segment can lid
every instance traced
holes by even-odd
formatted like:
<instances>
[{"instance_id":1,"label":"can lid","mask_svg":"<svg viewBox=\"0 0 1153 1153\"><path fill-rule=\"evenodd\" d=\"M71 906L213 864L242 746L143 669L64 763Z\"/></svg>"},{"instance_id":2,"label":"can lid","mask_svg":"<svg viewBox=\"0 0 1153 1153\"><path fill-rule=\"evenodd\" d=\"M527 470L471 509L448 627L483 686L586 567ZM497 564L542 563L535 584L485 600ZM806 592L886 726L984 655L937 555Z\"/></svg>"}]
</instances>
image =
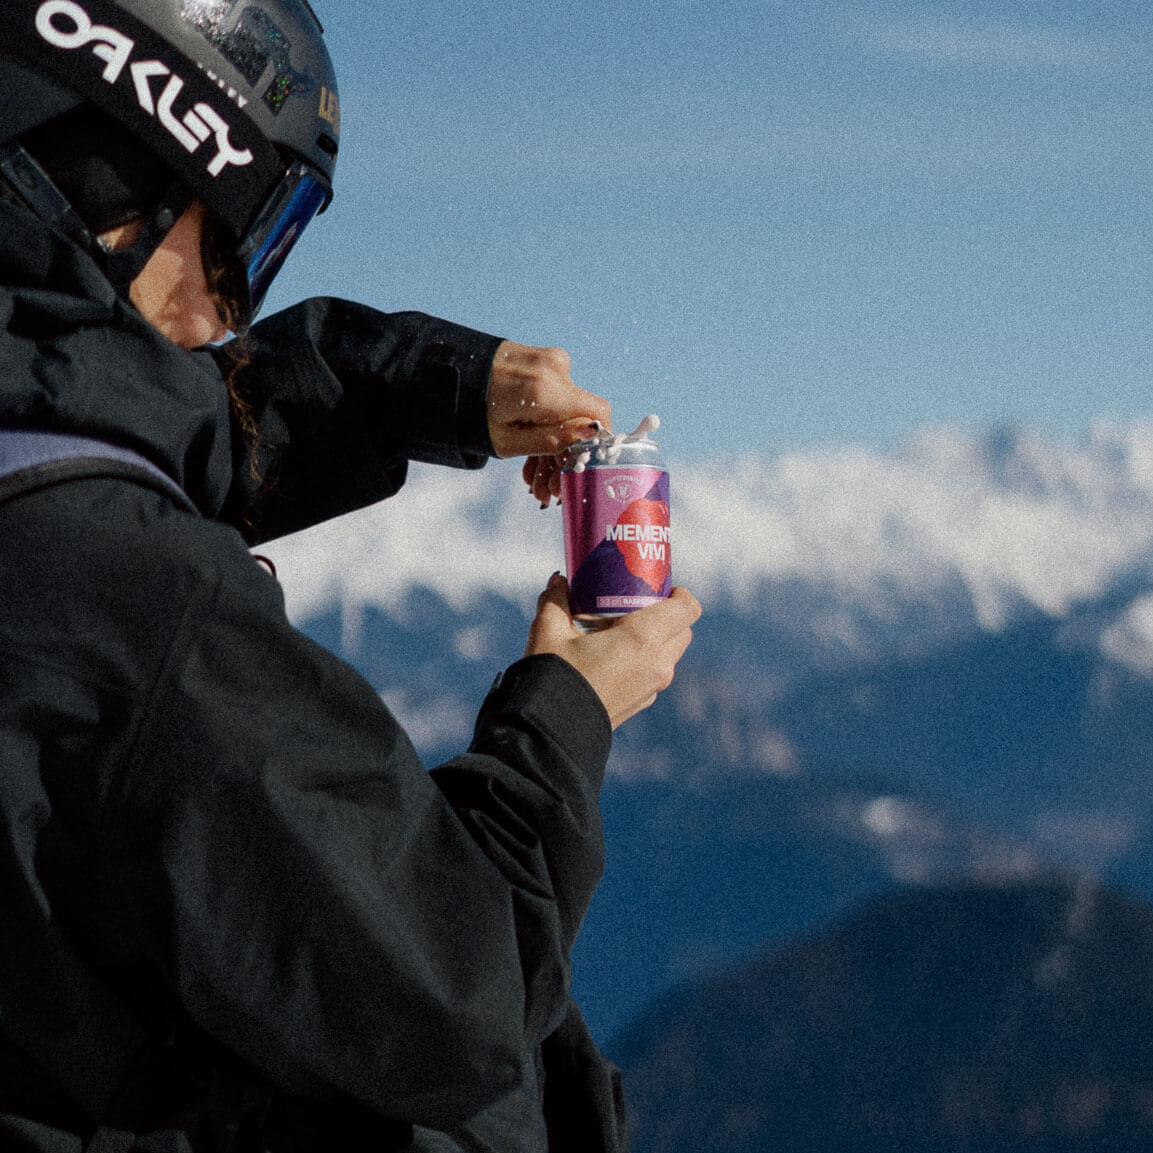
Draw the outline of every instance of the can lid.
<instances>
[{"instance_id":1,"label":"can lid","mask_svg":"<svg viewBox=\"0 0 1153 1153\"><path fill-rule=\"evenodd\" d=\"M614 435L610 433L603 437L597 437L577 442L569 447L562 467L564 471L582 473L586 467L611 466L620 463L637 463L637 456L658 455L658 449L650 434L660 428L660 418L654 414L646 417L631 434Z\"/></svg>"}]
</instances>

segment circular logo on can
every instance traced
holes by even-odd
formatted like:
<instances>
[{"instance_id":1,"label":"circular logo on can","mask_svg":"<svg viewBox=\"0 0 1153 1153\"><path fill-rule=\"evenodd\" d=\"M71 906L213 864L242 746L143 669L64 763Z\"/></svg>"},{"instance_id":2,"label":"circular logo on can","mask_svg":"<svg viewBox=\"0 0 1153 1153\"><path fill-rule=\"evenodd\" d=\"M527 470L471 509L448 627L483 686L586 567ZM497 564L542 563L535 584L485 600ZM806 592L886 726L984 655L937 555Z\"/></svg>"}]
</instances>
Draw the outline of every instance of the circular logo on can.
<instances>
[{"instance_id":1,"label":"circular logo on can","mask_svg":"<svg viewBox=\"0 0 1153 1153\"><path fill-rule=\"evenodd\" d=\"M614 474L604 479L602 483L606 495L610 500L621 503L627 503L640 494L642 487L641 483L636 476L625 474Z\"/></svg>"},{"instance_id":2,"label":"circular logo on can","mask_svg":"<svg viewBox=\"0 0 1153 1153\"><path fill-rule=\"evenodd\" d=\"M671 569L669 505L665 502L642 498L631 502L621 515L615 527L615 542L629 572L643 582L657 594L661 593Z\"/></svg>"}]
</instances>

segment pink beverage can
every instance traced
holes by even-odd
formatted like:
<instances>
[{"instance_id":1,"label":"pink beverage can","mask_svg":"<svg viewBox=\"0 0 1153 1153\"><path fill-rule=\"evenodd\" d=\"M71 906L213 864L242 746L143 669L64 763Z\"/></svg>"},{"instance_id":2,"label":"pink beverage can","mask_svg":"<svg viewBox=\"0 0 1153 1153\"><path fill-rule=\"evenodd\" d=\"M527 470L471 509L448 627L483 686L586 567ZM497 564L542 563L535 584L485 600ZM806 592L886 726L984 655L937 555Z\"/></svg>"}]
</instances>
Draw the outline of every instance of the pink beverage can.
<instances>
[{"instance_id":1,"label":"pink beverage can","mask_svg":"<svg viewBox=\"0 0 1153 1153\"><path fill-rule=\"evenodd\" d=\"M607 626L612 620L669 596L672 588L668 471L661 460L657 445L647 436L585 441L570 448L561 477L566 562L572 610L577 625L587 631Z\"/></svg>"}]
</instances>

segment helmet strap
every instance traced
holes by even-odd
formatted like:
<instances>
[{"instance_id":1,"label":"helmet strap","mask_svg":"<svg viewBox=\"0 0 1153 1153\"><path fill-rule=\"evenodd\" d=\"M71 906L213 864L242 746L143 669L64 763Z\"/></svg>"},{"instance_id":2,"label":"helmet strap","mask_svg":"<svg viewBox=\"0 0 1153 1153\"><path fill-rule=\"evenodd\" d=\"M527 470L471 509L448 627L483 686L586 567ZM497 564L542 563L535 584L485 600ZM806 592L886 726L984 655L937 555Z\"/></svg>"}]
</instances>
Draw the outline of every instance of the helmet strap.
<instances>
[{"instance_id":1,"label":"helmet strap","mask_svg":"<svg viewBox=\"0 0 1153 1153\"><path fill-rule=\"evenodd\" d=\"M97 241L98 257L108 278L119 295L126 299L131 285L188 207L194 197L192 191L180 181L173 181L163 193L159 202L145 221L144 227L135 243L127 248L106 249L101 241Z\"/></svg>"}]
</instances>

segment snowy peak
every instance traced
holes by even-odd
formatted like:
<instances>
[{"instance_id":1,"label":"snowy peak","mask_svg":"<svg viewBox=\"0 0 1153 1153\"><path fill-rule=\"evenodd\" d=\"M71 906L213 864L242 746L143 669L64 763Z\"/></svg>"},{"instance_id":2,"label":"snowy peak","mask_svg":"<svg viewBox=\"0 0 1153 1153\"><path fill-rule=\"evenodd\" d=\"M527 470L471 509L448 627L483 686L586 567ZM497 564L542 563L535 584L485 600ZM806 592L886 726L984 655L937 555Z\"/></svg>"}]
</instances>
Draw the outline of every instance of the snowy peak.
<instances>
[{"instance_id":1,"label":"snowy peak","mask_svg":"<svg viewBox=\"0 0 1153 1153\"><path fill-rule=\"evenodd\" d=\"M1153 530L1153 426L1125 430L1100 428L1087 445L1049 445L1035 438L1004 431L969 438L950 430L927 431L895 454L840 450L790 454L768 461L746 460L682 476L677 485L677 566L682 578L750 606L765 581L797 580L834 590L849 602L880 609L896 600L941 592L961 582L985 628L1001 628L1019 601L1059 616L1075 601L1099 595L1116 574L1147 554ZM724 561L719 565L702 545L713 534Z\"/></svg>"}]
</instances>

